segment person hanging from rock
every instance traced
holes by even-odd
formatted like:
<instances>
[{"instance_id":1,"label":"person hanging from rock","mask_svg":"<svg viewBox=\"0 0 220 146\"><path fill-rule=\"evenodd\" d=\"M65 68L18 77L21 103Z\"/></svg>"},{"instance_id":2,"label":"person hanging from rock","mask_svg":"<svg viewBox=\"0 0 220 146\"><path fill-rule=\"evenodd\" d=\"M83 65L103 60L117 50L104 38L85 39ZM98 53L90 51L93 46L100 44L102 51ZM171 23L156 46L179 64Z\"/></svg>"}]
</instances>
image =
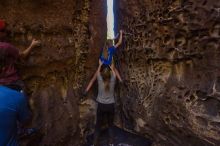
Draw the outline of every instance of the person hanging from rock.
<instances>
[{"instance_id":1,"label":"person hanging from rock","mask_svg":"<svg viewBox=\"0 0 220 146\"><path fill-rule=\"evenodd\" d=\"M103 64L107 65L111 65L112 61L113 61L113 57L115 53L117 48L121 45L123 36L123 32L124 31L120 30L120 35L119 40L116 45L113 45L113 40L111 39L106 40L104 47L105 48L102 48L101 52L100 59L103 63Z\"/></svg>"},{"instance_id":2,"label":"person hanging from rock","mask_svg":"<svg viewBox=\"0 0 220 146\"><path fill-rule=\"evenodd\" d=\"M97 146L101 128L102 125L104 120L104 117L106 117L108 122L109 142L109 146L113 146L114 138L113 126L114 118L115 105L114 90L117 76L118 76L116 72L115 73L115 68L113 63L109 66L104 65L102 61L100 59L99 61L99 65L97 70L90 81L85 91L86 94L90 89L97 78L98 84L98 95L96 100L98 104L97 112L96 117L97 115L95 127L94 139L93 144L96 146ZM121 78L118 78L120 82L122 82Z\"/></svg>"},{"instance_id":3,"label":"person hanging from rock","mask_svg":"<svg viewBox=\"0 0 220 146\"><path fill-rule=\"evenodd\" d=\"M0 145L3 146L12 146L17 145L17 125L16 121L18 121L22 123L22 124L29 119L29 111L26 97L23 92L24 88L24 84L19 75L17 70L15 66L19 58L26 58L30 53L32 49L40 44L40 41L33 39L31 44L28 48L23 51L20 51L15 47L9 43L6 42L7 34L5 21L1 20L0 21L0 119L1 117L0 124Z\"/></svg>"},{"instance_id":4,"label":"person hanging from rock","mask_svg":"<svg viewBox=\"0 0 220 146\"><path fill-rule=\"evenodd\" d=\"M120 32L119 41L115 44L117 45L113 45L113 40L111 39L106 40L104 47L104 48L101 49L100 57L99 58L103 63L104 65L108 65L106 66L113 64L111 63L115 63L114 56L116 52L118 47L122 44L123 35L123 31L121 29ZM116 73L119 74L118 70L116 69L118 68L114 68Z\"/></svg>"}]
</instances>

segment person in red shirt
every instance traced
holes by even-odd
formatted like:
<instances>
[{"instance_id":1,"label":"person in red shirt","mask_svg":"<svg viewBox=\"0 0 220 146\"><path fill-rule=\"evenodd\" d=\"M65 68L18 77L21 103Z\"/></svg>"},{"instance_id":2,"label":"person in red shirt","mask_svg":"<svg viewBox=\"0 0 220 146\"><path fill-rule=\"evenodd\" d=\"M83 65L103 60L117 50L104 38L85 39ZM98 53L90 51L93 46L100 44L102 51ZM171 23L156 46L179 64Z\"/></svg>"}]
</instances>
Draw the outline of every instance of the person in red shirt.
<instances>
[{"instance_id":1,"label":"person in red shirt","mask_svg":"<svg viewBox=\"0 0 220 146\"><path fill-rule=\"evenodd\" d=\"M12 94L16 93L20 95L24 96L23 99L25 103L27 103L26 108L28 111L28 107L31 108L28 105L28 97L27 99L24 93L22 93L25 88L24 84L20 77L16 68L15 65L19 59L25 59L30 53L33 48L39 45L40 45L40 41L33 39L29 47L23 51L21 51L11 44L7 42L6 38L8 33L6 29L6 25L4 21L0 19L0 92L2 96L0 96L3 101L2 106L3 107L8 109L3 111L1 117L2 118L7 120L7 116L3 117L9 113L11 115L9 110L13 110L13 113L17 112L12 107L17 104L22 107L20 104L21 102L18 103L17 98L13 96L13 98L9 96L7 97L9 90ZM15 135L19 134L19 136L22 136L27 134L25 133L35 132L35 128L25 128L23 124L19 123L18 127L18 131L16 130L10 134ZM16 122L11 118L15 118L12 115L9 123ZM25 114L24 110L23 110L18 114ZM10 104L10 108L6 107ZM8 103L7 100L11 100ZM31 119L31 115L30 113L30 118L28 119ZM5 134L2 138L4 139ZM6 96L6 98L2 97ZM14 101L12 100L10 99L14 99Z\"/></svg>"},{"instance_id":2,"label":"person in red shirt","mask_svg":"<svg viewBox=\"0 0 220 146\"><path fill-rule=\"evenodd\" d=\"M18 72L15 66L15 65L19 58L26 58L34 47L38 46L40 43L41 42L33 38L32 42L28 48L23 51L21 51L14 46L9 43L6 42L5 39L7 37L6 26L5 22L2 20L0 20L0 86L10 86L13 88L20 88L21 91L24 86L18 74Z\"/></svg>"}]
</instances>

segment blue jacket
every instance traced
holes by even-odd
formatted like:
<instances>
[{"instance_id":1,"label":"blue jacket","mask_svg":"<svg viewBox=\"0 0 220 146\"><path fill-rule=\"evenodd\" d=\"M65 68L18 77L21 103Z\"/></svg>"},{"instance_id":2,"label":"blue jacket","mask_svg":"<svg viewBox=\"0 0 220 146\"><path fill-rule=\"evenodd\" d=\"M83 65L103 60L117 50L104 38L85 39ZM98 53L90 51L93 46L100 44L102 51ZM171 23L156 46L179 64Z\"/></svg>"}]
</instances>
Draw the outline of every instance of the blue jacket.
<instances>
[{"instance_id":1,"label":"blue jacket","mask_svg":"<svg viewBox=\"0 0 220 146\"><path fill-rule=\"evenodd\" d=\"M17 135L17 122L23 123L24 122L30 118L30 114L27 103L27 100L23 94L15 90L2 86L0 86L0 146L18 146Z\"/></svg>"}]
</instances>

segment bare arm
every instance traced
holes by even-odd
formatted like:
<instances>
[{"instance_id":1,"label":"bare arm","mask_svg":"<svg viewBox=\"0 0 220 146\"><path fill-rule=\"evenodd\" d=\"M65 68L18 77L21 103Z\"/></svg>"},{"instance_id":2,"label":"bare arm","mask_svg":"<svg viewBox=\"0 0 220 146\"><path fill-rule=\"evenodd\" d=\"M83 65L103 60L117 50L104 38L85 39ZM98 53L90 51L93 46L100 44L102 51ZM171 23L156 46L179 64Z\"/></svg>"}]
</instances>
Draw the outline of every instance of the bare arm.
<instances>
[{"instance_id":1,"label":"bare arm","mask_svg":"<svg viewBox=\"0 0 220 146\"><path fill-rule=\"evenodd\" d=\"M92 86L93 84L96 79L97 75L97 71L96 71L89 83L85 91L86 92L88 92Z\"/></svg>"},{"instance_id":2,"label":"bare arm","mask_svg":"<svg viewBox=\"0 0 220 146\"><path fill-rule=\"evenodd\" d=\"M97 70L90 81L85 91L86 92L88 92L92 86L96 79L98 74L100 73L101 65L102 67L102 63L99 59L99 66Z\"/></svg>"},{"instance_id":3,"label":"bare arm","mask_svg":"<svg viewBox=\"0 0 220 146\"><path fill-rule=\"evenodd\" d=\"M116 76L115 70L114 69L114 65L112 64L111 63L110 67L114 76Z\"/></svg>"},{"instance_id":4,"label":"bare arm","mask_svg":"<svg viewBox=\"0 0 220 146\"><path fill-rule=\"evenodd\" d=\"M114 69L115 73L117 78L118 78L120 82L124 82L123 81L117 69L115 67Z\"/></svg>"},{"instance_id":5,"label":"bare arm","mask_svg":"<svg viewBox=\"0 0 220 146\"><path fill-rule=\"evenodd\" d=\"M124 31L120 30L120 35L119 40L115 46L115 48L117 48L121 45L122 41L122 36L123 32Z\"/></svg>"},{"instance_id":6,"label":"bare arm","mask_svg":"<svg viewBox=\"0 0 220 146\"><path fill-rule=\"evenodd\" d=\"M40 44L40 41L38 41L34 39L33 38L32 42L28 48L21 52L19 52L19 56L22 58L26 58L30 53L33 48Z\"/></svg>"},{"instance_id":7,"label":"bare arm","mask_svg":"<svg viewBox=\"0 0 220 146\"><path fill-rule=\"evenodd\" d=\"M113 73L113 75L117 77L120 82L122 82L123 81L118 71L114 66L114 65L113 63L110 67Z\"/></svg>"}]
</instances>

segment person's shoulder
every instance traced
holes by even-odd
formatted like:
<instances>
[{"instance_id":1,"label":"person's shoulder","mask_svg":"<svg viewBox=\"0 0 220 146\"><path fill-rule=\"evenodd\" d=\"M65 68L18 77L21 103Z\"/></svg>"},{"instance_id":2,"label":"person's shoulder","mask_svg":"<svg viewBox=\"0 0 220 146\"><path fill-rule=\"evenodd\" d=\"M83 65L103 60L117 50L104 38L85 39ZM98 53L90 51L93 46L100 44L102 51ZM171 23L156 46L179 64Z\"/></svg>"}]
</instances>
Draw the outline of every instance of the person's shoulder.
<instances>
[{"instance_id":1,"label":"person's shoulder","mask_svg":"<svg viewBox=\"0 0 220 146\"><path fill-rule=\"evenodd\" d=\"M0 41L0 45L5 45L10 44L8 42Z\"/></svg>"},{"instance_id":2,"label":"person's shoulder","mask_svg":"<svg viewBox=\"0 0 220 146\"><path fill-rule=\"evenodd\" d=\"M23 93L19 92L9 88L2 86L0 86L0 94L1 96L9 99L13 99L13 101L18 102L25 100L25 97Z\"/></svg>"},{"instance_id":3,"label":"person's shoulder","mask_svg":"<svg viewBox=\"0 0 220 146\"><path fill-rule=\"evenodd\" d=\"M0 42L0 47L1 49L5 49L5 50L10 52L12 51L15 52L13 51L18 52L18 49L13 45L7 42Z\"/></svg>"},{"instance_id":4,"label":"person's shoulder","mask_svg":"<svg viewBox=\"0 0 220 146\"><path fill-rule=\"evenodd\" d=\"M0 42L0 46L3 47L7 48L8 47L13 47L11 46L15 47L13 45L7 42Z\"/></svg>"}]
</instances>

